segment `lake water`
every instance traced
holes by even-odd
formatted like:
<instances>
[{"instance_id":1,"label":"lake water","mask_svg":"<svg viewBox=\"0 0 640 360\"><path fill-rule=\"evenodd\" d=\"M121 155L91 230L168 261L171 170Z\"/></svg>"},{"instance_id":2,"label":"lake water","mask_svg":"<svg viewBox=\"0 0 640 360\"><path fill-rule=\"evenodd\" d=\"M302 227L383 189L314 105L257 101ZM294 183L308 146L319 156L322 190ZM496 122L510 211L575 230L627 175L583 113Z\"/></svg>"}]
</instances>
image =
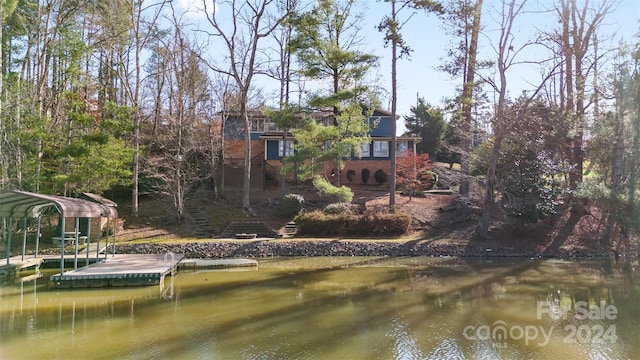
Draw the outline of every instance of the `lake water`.
<instances>
[{"instance_id":1,"label":"lake water","mask_svg":"<svg viewBox=\"0 0 640 360\"><path fill-rule=\"evenodd\" d=\"M479 260L448 258L335 258L283 258L259 260L259 267L252 270L180 272L160 287L72 290L49 290L46 276L36 281L6 284L0 288L0 359L610 359L640 359L640 272L637 262L625 266L607 261L515 260Z\"/></svg>"}]
</instances>

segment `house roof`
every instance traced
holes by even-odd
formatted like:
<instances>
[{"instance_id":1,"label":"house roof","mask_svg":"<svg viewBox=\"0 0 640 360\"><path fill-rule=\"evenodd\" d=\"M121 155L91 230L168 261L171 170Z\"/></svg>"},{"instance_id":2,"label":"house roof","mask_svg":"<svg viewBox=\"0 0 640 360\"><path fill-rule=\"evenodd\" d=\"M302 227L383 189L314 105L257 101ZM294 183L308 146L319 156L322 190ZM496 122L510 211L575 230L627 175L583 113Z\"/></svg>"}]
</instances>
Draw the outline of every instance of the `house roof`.
<instances>
[{"instance_id":1,"label":"house roof","mask_svg":"<svg viewBox=\"0 0 640 360\"><path fill-rule=\"evenodd\" d=\"M284 132L282 131L270 131L263 133L260 137L260 139L269 140L280 140L284 138ZM294 134L291 132L287 132L287 137L292 140L296 139L295 138Z\"/></svg>"},{"instance_id":2,"label":"house roof","mask_svg":"<svg viewBox=\"0 0 640 360\"><path fill-rule=\"evenodd\" d=\"M113 202L97 202L80 199L50 195L39 194L15 190L0 190L0 216L5 217L36 217L40 216L44 209L52 207L64 217L83 217L87 218L104 217L110 217L117 218L118 215Z\"/></svg>"}]
</instances>

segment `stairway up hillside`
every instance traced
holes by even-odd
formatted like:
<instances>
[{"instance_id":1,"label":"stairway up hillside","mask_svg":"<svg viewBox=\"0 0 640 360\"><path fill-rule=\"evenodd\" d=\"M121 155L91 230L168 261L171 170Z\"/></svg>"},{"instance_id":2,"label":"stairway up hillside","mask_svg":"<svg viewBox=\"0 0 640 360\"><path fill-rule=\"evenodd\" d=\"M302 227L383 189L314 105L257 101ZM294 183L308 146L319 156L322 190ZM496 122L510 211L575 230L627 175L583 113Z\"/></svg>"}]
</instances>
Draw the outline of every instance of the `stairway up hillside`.
<instances>
[{"instance_id":1,"label":"stairway up hillside","mask_svg":"<svg viewBox=\"0 0 640 360\"><path fill-rule=\"evenodd\" d=\"M185 201L185 217L192 236L199 238L211 238L216 237L231 238L235 238L237 234L254 234L258 237L278 237L278 232L266 224L269 222L259 218L253 218L247 219L245 215L235 207L231 208L227 211L221 210L226 206L234 206L226 204L220 200L215 200L215 194L212 188L206 185L201 185L192 190ZM222 215L215 215L222 213Z\"/></svg>"}]
</instances>

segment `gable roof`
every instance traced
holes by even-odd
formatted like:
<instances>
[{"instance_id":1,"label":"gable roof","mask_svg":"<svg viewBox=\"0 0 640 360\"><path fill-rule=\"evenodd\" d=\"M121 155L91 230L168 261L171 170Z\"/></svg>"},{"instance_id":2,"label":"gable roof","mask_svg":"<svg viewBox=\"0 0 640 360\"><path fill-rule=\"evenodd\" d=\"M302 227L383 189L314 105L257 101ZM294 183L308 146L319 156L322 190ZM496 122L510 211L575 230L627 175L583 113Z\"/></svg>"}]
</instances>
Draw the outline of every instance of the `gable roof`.
<instances>
[{"instance_id":1,"label":"gable roof","mask_svg":"<svg viewBox=\"0 0 640 360\"><path fill-rule=\"evenodd\" d=\"M5 217L39 217L44 209L52 207L64 217L83 217L87 218L104 217L110 217L117 218L118 215L114 205L110 204L106 204L80 199L51 195L39 194L15 190L0 190L0 216Z\"/></svg>"}]
</instances>

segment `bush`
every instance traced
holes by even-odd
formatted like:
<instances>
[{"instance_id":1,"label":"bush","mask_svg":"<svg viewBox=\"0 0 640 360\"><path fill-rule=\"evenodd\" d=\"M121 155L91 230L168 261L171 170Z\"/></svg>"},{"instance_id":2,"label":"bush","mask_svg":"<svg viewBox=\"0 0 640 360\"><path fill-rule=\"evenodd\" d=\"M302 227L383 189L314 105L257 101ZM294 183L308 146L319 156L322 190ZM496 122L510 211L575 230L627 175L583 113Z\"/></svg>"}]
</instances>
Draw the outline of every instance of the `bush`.
<instances>
[{"instance_id":1,"label":"bush","mask_svg":"<svg viewBox=\"0 0 640 360\"><path fill-rule=\"evenodd\" d=\"M396 166L396 183L398 188L401 189L404 194L414 195L431 188L435 182L432 169L432 165L427 154L416 154L410 151L408 151L406 155L398 158Z\"/></svg>"},{"instance_id":2,"label":"bush","mask_svg":"<svg viewBox=\"0 0 640 360\"><path fill-rule=\"evenodd\" d=\"M348 186L343 186L337 187L335 186L325 179L321 177L316 177L313 181L314 187L324 195L335 195L340 202L345 202L350 203L352 200L354 195L352 190Z\"/></svg>"},{"instance_id":3,"label":"bush","mask_svg":"<svg viewBox=\"0 0 640 360\"><path fill-rule=\"evenodd\" d=\"M362 182L363 184L367 184L370 177L370 170L366 168L363 168L361 172L361 176Z\"/></svg>"},{"instance_id":4,"label":"bush","mask_svg":"<svg viewBox=\"0 0 640 360\"><path fill-rule=\"evenodd\" d=\"M374 178L379 185L384 184L387 180L387 175L384 170L380 169L379 169L375 172L374 177Z\"/></svg>"},{"instance_id":5,"label":"bush","mask_svg":"<svg viewBox=\"0 0 640 360\"><path fill-rule=\"evenodd\" d=\"M285 217L294 216L298 214L302 208L304 201L304 196L297 194L286 194L281 200L278 205L278 211L280 215Z\"/></svg>"},{"instance_id":6,"label":"bush","mask_svg":"<svg viewBox=\"0 0 640 360\"><path fill-rule=\"evenodd\" d=\"M336 216L329 216L319 210L315 210L310 212L303 212L294 218L297 228L297 235L322 235L320 236L333 235L344 231L344 229L339 229L335 220Z\"/></svg>"},{"instance_id":7,"label":"bush","mask_svg":"<svg viewBox=\"0 0 640 360\"><path fill-rule=\"evenodd\" d=\"M317 236L351 236L355 235L364 236L384 236L404 234L408 229L412 219L409 215L401 213L386 213L362 216L344 214L334 215L330 215L318 210L310 212L304 212L298 215L295 220L298 230L298 235Z\"/></svg>"},{"instance_id":8,"label":"bush","mask_svg":"<svg viewBox=\"0 0 640 360\"><path fill-rule=\"evenodd\" d=\"M534 223L555 213L558 204L557 199L559 190L548 175L552 174L538 154L530 149L522 147L505 146L503 154L506 158L496 170L498 181L497 187L502 193L499 203L506 214L510 217L518 219L524 222Z\"/></svg>"},{"instance_id":9,"label":"bush","mask_svg":"<svg viewBox=\"0 0 640 360\"><path fill-rule=\"evenodd\" d=\"M333 203L326 206L323 210L324 213L328 215L336 215L340 214L349 215L355 215L359 214L360 207L358 205L349 203Z\"/></svg>"},{"instance_id":10,"label":"bush","mask_svg":"<svg viewBox=\"0 0 640 360\"><path fill-rule=\"evenodd\" d=\"M350 168L347 172L347 178L349 182L353 182L355 175L356 175L355 170L351 169Z\"/></svg>"},{"instance_id":11,"label":"bush","mask_svg":"<svg viewBox=\"0 0 640 360\"><path fill-rule=\"evenodd\" d=\"M420 185L425 190L429 190L436 186L438 182L438 174L435 172L431 170L426 170L418 174Z\"/></svg>"}]
</instances>

